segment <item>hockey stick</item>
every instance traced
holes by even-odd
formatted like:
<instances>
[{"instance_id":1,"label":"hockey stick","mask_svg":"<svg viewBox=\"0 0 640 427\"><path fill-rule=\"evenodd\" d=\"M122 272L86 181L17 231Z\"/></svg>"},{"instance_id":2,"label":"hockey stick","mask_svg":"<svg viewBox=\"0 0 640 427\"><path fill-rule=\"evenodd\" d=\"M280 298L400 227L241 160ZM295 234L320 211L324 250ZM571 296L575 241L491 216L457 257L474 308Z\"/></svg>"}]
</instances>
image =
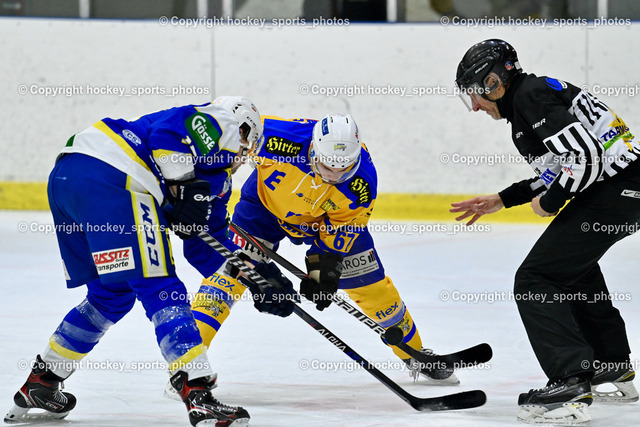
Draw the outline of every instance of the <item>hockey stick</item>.
<instances>
[{"instance_id":1,"label":"hockey stick","mask_svg":"<svg viewBox=\"0 0 640 427\"><path fill-rule=\"evenodd\" d=\"M459 393L430 398L419 398L410 394L390 379L369 362L358 354L344 342L305 311L298 305L294 303L294 313L317 331L329 341L360 365L368 372L415 409L419 411L435 411L471 408L483 405L486 401L486 394L480 390L467 391ZM202 240L228 260L230 264L242 271L248 278L262 288L266 286L271 286L264 278L213 237L204 232L197 234Z\"/></svg>"},{"instance_id":2,"label":"hockey stick","mask_svg":"<svg viewBox=\"0 0 640 427\"><path fill-rule=\"evenodd\" d=\"M434 364L443 363L450 367L466 367L489 361L492 356L492 350L489 344L484 343L453 353L442 355L428 355L420 352L407 344L403 341L404 334L399 327L391 327L386 330L369 317L350 304L345 300L334 295L332 301L378 334L388 343L397 347L422 364ZM309 276L289 261L248 233L234 223L230 223L230 230L255 246L269 257L300 279L308 278Z\"/></svg>"}]
</instances>

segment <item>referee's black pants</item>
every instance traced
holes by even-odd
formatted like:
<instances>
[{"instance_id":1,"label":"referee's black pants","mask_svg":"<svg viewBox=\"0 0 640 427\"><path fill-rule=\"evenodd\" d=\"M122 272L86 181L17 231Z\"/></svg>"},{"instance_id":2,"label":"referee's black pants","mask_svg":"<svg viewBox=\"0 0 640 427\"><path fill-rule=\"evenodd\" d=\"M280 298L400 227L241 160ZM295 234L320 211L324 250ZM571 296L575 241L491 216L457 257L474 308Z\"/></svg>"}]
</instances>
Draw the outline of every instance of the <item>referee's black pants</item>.
<instances>
[{"instance_id":1,"label":"referee's black pants","mask_svg":"<svg viewBox=\"0 0 640 427\"><path fill-rule=\"evenodd\" d=\"M604 182L596 183L575 197L556 217L535 244L516 273L514 292L520 314L537 359L548 378L554 380L577 374L594 372L594 360L601 362L622 362L629 359L630 350L624 322L618 310L614 307L598 262L611 246L640 227L640 162L635 162L623 172ZM632 273L639 271L638 264L618 266Z\"/></svg>"}]
</instances>

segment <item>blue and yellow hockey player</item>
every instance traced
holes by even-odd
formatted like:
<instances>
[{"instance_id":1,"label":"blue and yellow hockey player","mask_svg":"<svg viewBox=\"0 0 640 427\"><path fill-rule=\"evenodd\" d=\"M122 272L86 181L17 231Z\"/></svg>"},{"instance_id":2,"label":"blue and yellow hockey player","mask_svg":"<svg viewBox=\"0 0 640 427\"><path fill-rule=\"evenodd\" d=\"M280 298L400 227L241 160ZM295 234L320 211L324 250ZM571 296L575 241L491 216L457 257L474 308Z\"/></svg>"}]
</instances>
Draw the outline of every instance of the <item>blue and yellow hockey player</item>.
<instances>
[{"instance_id":1,"label":"blue and yellow hockey player","mask_svg":"<svg viewBox=\"0 0 640 427\"><path fill-rule=\"evenodd\" d=\"M256 168L243 186L240 199L234 210L233 222L252 235L275 248L285 237L297 244L310 245L305 261L311 280L301 281L300 292L322 310L330 305L332 296L340 289L344 290L366 314L385 328L399 326L404 332L404 341L409 345L424 352L432 352L422 348L421 339L413 320L392 281L386 274L367 226L377 195L377 174L368 150L360 141L357 125L350 115L331 114L319 120L288 120L272 117L263 118L264 142L256 147L252 161ZM186 256L205 278L191 307L205 343L208 347L235 304L246 289L227 268L214 269L219 255L197 240L193 240L185 251ZM414 378L421 374L436 383L457 384L458 380L451 369L421 369L410 356L395 347L394 353L411 366ZM256 248L234 235L234 242L242 247L245 255L255 261L265 261L264 255Z\"/></svg>"},{"instance_id":2,"label":"blue and yellow hockey player","mask_svg":"<svg viewBox=\"0 0 640 427\"><path fill-rule=\"evenodd\" d=\"M57 235L68 287L87 286L87 297L68 313L53 334L45 351L37 357L27 381L14 397L15 406L4 419L9 422L31 421L37 418L64 418L77 402L72 394L60 391L61 382L70 376L109 328L129 312L137 298L143 304L147 316L154 326L158 344L172 374L171 383L187 407L191 424L205 423L218 426L245 425L250 417L245 409L221 404L210 394L216 383L216 376L209 365L200 334L188 303L185 286L176 275L168 233L170 225L181 238L188 239L209 223L211 234L226 235L226 208L232 173L242 162L243 155L262 140L262 125L259 113L251 101L240 97L221 97L208 104L182 106L149 114L132 121L106 118L70 138L58 158L49 179L48 190L49 203L57 229L71 231ZM272 268L262 268L260 272L285 290L264 290L275 293L292 289L291 282ZM28 413L33 408L46 409L43 414ZM226 238L225 244L234 249L239 248Z\"/></svg>"}]
</instances>

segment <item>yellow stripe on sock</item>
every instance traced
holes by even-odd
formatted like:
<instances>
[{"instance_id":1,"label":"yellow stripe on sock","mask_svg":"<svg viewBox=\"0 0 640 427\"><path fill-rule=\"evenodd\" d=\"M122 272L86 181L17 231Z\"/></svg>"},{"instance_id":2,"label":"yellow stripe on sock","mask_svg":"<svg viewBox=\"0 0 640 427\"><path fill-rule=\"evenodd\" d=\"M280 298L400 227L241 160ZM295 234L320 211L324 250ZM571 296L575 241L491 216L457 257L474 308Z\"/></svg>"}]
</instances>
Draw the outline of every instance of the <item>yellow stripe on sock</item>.
<instances>
[{"instance_id":1,"label":"yellow stripe on sock","mask_svg":"<svg viewBox=\"0 0 640 427\"><path fill-rule=\"evenodd\" d=\"M80 353L67 349L63 347L55 341L53 337L51 337L49 343L49 344L53 351L57 353L65 358L72 360L79 360L85 357L88 353Z\"/></svg>"},{"instance_id":2,"label":"yellow stripe on sock","mask_svg":"<svg viewBox=\"0 0 640 427\"><path fill-rule=\"evenodd\" d=\"M205 353L206 349L203 344L199 344L191 349L182 356L170 363L169 368L172 374L174 373L194 359L200 355Z\"/></svg>"}]
</instances>

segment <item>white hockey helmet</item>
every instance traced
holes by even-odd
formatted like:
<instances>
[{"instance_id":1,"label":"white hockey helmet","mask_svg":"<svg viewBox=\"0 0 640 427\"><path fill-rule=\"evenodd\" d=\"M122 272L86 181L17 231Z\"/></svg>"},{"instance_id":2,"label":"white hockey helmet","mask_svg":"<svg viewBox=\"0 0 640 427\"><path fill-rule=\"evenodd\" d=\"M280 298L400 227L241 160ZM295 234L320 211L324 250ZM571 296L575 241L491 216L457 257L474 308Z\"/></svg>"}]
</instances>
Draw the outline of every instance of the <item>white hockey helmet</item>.
<instances>
[{"instance_id":1,"label":"white hockey helmet","mask_svg":"<svg viewBox=\"0 0 640 427\"><path fill-rule=\"evenodd\" d=\"M315 124L310 149L310 163L313 171L325 181L334 184L344 182L353 177L359 167L361 155L361 145L359 138L357 125L350 115L334 114L328 114ZM337 169L345 169L337 179L333 179L327 176L323 176L318 163L326 167Z\"/></svg>"},{"instance_id":2,"label":"white hockey helmet","mask_svg":"<svg viewBox=\"0 0 640 427\"><path fill-rule=\"evenodd\" d=\"M249 143L248 147L243 145L244 150L250 150L254 148L263 137L263 126L259 112L251 100L240 96L221 96L214 99L213 103L220 105L228 111L232 113L238 122L242 135Z\"/></svg>"}]
</instances>

